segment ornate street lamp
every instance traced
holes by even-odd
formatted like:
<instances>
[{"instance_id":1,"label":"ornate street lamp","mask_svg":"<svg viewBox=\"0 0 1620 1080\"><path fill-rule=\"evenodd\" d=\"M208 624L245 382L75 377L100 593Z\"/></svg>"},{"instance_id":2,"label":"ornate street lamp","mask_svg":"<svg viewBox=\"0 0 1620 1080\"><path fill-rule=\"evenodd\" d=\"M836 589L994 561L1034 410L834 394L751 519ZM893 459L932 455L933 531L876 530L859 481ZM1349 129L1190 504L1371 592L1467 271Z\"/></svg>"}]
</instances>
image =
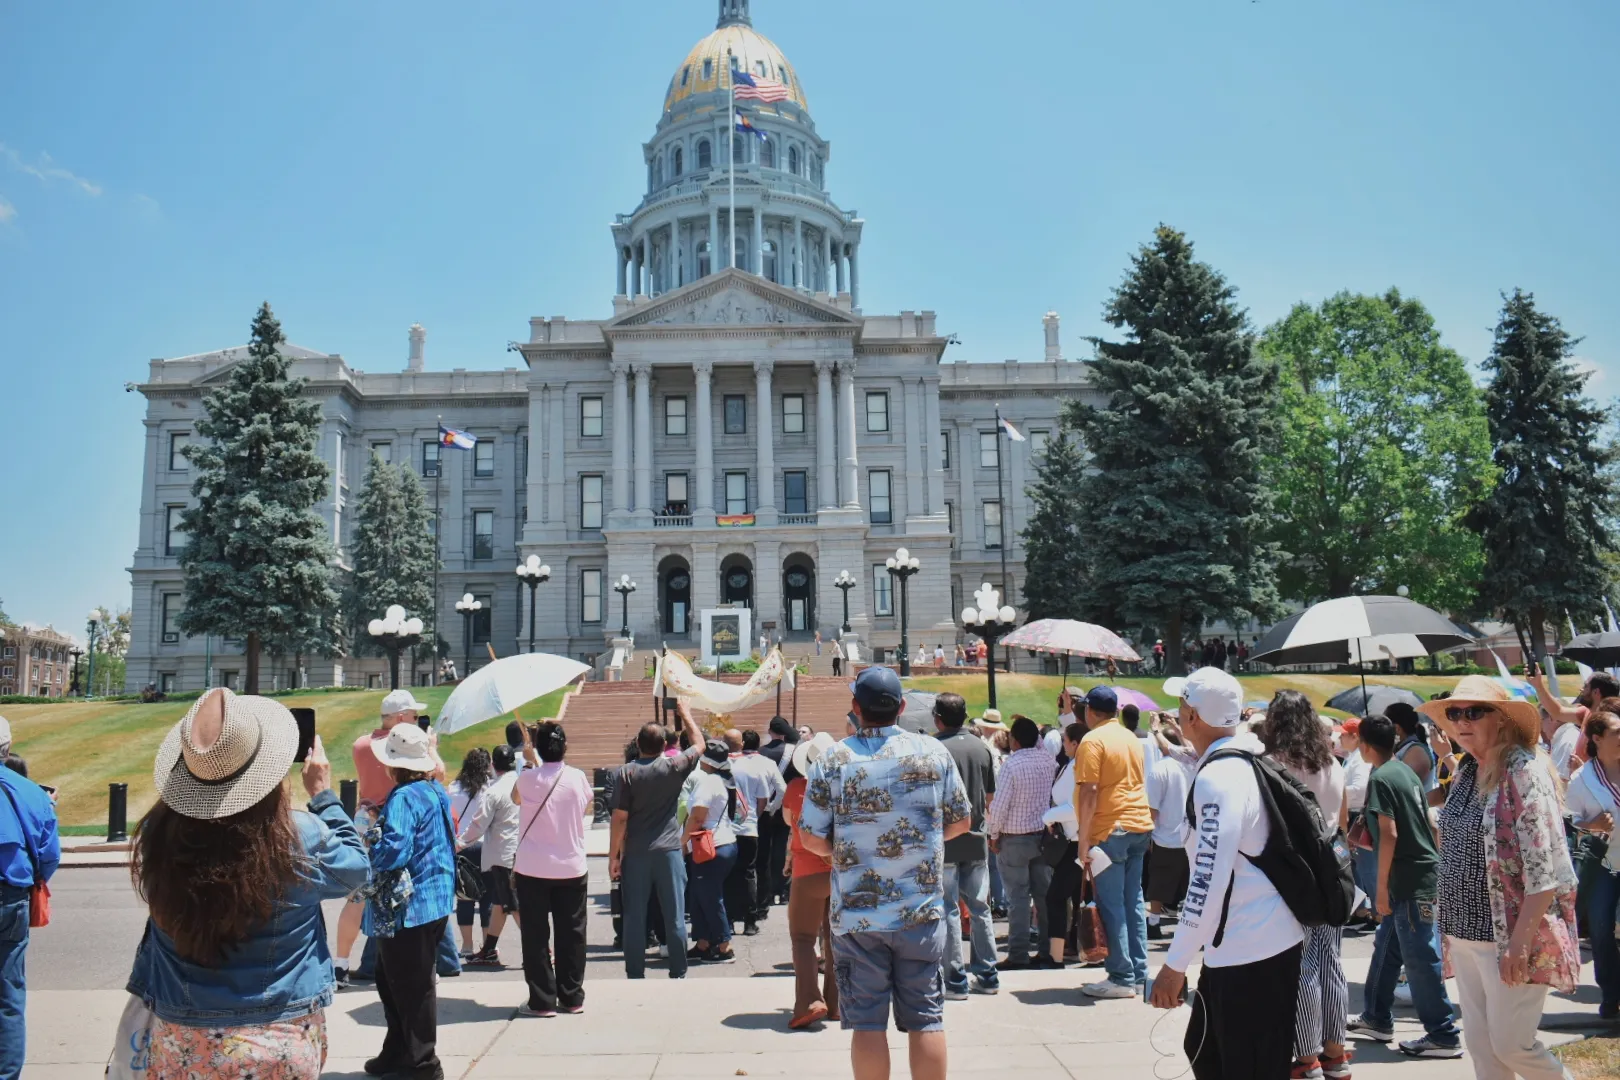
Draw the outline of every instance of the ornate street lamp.
<instances>
[{"instance_id":1,"label":"ornate street lamp","mask_svg":"<svg viewBox=\"0 0 1620 1080\"><path fill-rule=\"evenodd\" d=\"M849 618L849 593L858 583L857 579L846 570L842 570L833 581L834 586L841 590L843 602L843 614L842 633L848 633L852 630Z\"/></svg>"},{"instance_id":2,"label":"ornate street lamp","mask_svg":"<svg viewBox=\"0 0 1620 1080\"><path fill-rule=\"evenodd\" d=\"M535 651L536 621L535 609L537 589L539 585L548 581L551 575L550 567L541 563L539 556L530 554L524 563L518 565L515 572L521 585L527 585L529 590L529 619L528 650L531 654Z\"/></svg>"},{"instance_id":3,"label":"ornate street lamp","mask_svg":"<svg viewBox=\"0 0 1620 1080\"><path fill-rule=\"evenodd\" d=\"M84 655L84 651L72 646L68 651L73 660L71 683L68 696L73 696L79 694L79 679L78 666L79 658Z\"/></svg>"},{"instance_id":4,"label":"ornate street lamp","mask_svg":"<svg viewBox=\"0 0 1620 1080\"><path fill-rule=\"evenodd\" d=\"M470 661L473 620L475 616L483 607L482 602L475 599L470 593L466 593L454 606L455 610L463 615L464 623L464 669L461 674L463 679L470 673Z\"/></svg>"},{"instance_id":5,"label":"ornate street lamp","mask_svg":"<svg viewBox=\"0 0 1620 1080\"><path fill-rule=\"evenodd\" d=\"M995 675L995 647L997 640L1015 627L1018 614L1012 606L1000 606L1000 593L988 583L983 583L974 596L978 606L965 608L961 614L964 628L985 640L987 644L987 660L989 707L997 708L997 697Z\"/></svg>"},{"instance_id":6,"label":"ornate street lamp","mask_svg":"<svg viewBox=\"0 0 1620 1080\"><path fill-rule=\"evenodd\" d=\"M898 580L900 626L901 632L899 673L903 677L911 675L908 636L908 579L920 571L920 561L911 555L905 547L899 547L891 558L886 559L885 566L892 579Z\"/></svg>"},{"instance_id":7,"label":"ornate street lamp","mask_svg":"<svg viewBox=\"0 0 1620 1080\"><path fill-rule=\"evenodd\" d=\"M98 608L90 612L88 618L88 654L85 698L93 696L94 686L93 680L94 672L94 659L97 636L101 613Z\"/></svg>"},{"instance_id":8,"label":"ornate street lamp","mask_svg":"<svg viewBox=\"0 0 1620 1080\"><path fill-rule=\"evenodd\" d=\"M626 638L630 636L628 625L628 596L637 589L636 583L631 580L628 574L622 574L619 580L612 587L614 591L620 594L622 601L622 620L621 637Z\"/></svg>"},{"instance_id":9,"label":"ornate street lamp","mask_svg":"<svg viewBox=\"0 0 1620 1080\"><path fill-rule=\"evenodd\" d=\"M389 654L391 689L399 689L400 652L420 642L424 627L424 621L417 617L407 617L404 607L396 604L387 609L384 618L369 620L368 633Z\"/></svg>"}]
</instances>

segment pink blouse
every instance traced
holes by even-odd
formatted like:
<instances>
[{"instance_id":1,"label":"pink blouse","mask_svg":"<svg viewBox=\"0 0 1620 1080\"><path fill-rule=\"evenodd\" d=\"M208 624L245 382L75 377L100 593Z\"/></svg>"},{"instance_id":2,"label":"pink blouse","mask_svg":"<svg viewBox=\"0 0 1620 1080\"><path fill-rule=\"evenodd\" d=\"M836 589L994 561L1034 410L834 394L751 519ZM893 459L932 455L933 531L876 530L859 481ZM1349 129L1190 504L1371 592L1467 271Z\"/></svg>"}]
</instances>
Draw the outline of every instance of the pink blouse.
<instances>
[{"instance_id":1,"label":"pink blouse","mask_svg":"<svg viewBox=\"0 0 1620 1080\"><path fill-rule=\"evenodd\" d=\"M526 769L518 778L517 789L521 798L519 840L514 871L528 877L568 880L585 876L587 869L584 835L584 818L592 803L592 789L582 770L557 762Z\"/></svg>"}]
</instances>

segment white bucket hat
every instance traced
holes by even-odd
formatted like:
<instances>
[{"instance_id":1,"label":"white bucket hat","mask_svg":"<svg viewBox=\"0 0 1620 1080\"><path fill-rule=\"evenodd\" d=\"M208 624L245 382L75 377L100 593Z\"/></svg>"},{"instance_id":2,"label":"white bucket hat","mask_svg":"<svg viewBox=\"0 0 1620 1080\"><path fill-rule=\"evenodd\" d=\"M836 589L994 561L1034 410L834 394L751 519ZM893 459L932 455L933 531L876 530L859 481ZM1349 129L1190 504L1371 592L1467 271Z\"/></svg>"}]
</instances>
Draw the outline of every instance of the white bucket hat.
<instances>
[{"instance_id":1,"label":"white bucket hat","mask_svg":"<svg viewBox=\"0 0 1620 1080\"><path fill-rule=\"evenodd\" d=\"M287 707L265 697L238 695L223 687L204 693L168 734L156 755L153 779L161 800L178 813L194 819L215 820L235 815L259 803L285 779L296 755L299 738L296 722Z\"/></svg>"},{"instance_id":2,"label":"white bucket hat","mask_svg":"<svg viewBox=\"0 0 1620 1080\"><path fill-rule=\"evenodd\" d=\"M793 749L792 766L802 776L808 776L809 768L829 749L837 744L837 740L829 732L817 732L811 739L802 741Z\"/></svg>"},{"instance_id":3,"label":"white bucket hat","mask_svg":"<svg viewBox=\"0 0 1620 1080\"><path fill-rule=\"evenodd\" d=\"M384 766L424 773L435 772L437 764L432 752L427 733L416 725L400 724L391 729L386 735L373 739L370 745L375 756Z\"/></svg>"}]
</instances>

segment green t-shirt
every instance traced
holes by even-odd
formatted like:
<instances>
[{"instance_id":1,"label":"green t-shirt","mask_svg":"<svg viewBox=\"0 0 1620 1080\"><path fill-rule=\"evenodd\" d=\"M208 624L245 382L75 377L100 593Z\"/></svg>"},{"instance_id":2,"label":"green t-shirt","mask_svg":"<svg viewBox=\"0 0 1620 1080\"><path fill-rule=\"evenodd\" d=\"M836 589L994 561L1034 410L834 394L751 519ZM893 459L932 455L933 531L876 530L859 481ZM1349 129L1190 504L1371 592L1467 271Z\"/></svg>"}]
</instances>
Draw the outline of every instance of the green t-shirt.
<instances>
[{"instance_id":1,"label":"green t-shirt","mask_svg":"<svg viewBox=\"0 0 1620 1080\"><path fill-rule=\"evenodd\" d=\"M1373 770L1370 779L1366 807L1368 813L1393 820L1398 834L1388 882L1390 901L1415 899L1432 900L1436 899L1439 858L1428 819L1423 783L1409 766L1396 758ZM1377 854L1385 840L1384 822L1380 821L1374 850Z\"/></svg>"}]
</instances>

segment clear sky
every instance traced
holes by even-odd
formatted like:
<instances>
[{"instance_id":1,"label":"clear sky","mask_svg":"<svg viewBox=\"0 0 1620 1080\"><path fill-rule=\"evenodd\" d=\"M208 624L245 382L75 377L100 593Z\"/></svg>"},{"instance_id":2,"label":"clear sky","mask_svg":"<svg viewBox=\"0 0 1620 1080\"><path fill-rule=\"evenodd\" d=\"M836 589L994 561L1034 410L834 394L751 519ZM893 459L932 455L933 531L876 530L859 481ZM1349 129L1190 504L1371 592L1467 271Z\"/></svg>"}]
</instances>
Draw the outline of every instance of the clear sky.
<instances>
[{"instance_id":1,"label":"clear sky","mask_svg":"<svg viewBox=\"0 0 1620 1080\"><path fill-rule=\"evenodd\" d=\"M0 597L11 617L78 628L91 605L128 606L143 450L143 400L122 390L152 359L243 343L256 304L270 299L291 340L372 370L403 368L410 323L428 327L428 367L502 368L531 315L605 318L616 278L608 221L638 204L645 177L640 145L652 135L671 74L715 20L714 0L271 3L0 3L0 417L12 448L0 473ZM1182 228L1235 285L1258 327L1336 291L1399 288L1427 303L1451 343L1475 362L1486 352L1502 289L1527 287L1578 336L1600 399L1620 394L1620 142L1620 6L1607 0L1113 1L753 0L754 23L795 62L819 130L834 143L826 177L835 200L866 218L860 277L864 310L934 309L959 361L1041 357L1041 315L1061 312L1067 356L1079 355L1131 253L1161 220Z\"/></svg>"}]
</instances>

